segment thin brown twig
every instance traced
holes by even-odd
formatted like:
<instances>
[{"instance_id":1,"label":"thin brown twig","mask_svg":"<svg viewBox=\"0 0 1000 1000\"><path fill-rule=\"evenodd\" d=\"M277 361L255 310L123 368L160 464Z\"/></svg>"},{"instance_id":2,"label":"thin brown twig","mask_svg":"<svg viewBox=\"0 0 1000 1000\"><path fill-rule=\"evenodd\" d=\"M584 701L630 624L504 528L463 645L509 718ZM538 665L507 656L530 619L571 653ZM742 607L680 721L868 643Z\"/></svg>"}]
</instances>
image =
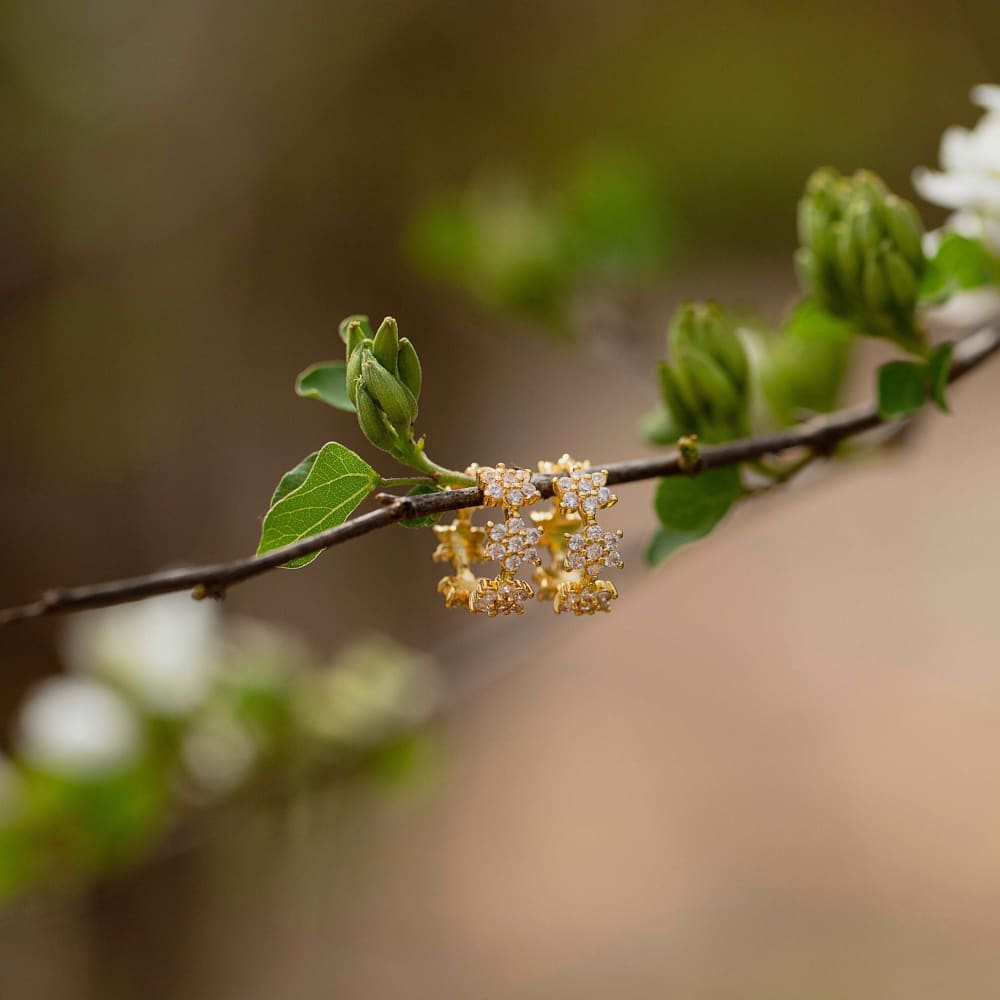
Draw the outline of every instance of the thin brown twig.
<instances>
[{"instance_id":1,"label":"thin brown twig","mask_svg":"<svg viewBox=\"0 0 1000 1000\"><path fill-rule=\"evenodd\" d=\"M258 556L192 568L171 570L106 583L49 590L34 602L0 611L0 625L60 613L116 605L174 591L192 590L196 597L221 597L229 587L279 567L292 560L343 543L400 521L483 504L483 494L477 487L406 497L384 494L375 495L380 508L352 518L321 533ZM879 415L877 404L871 403L817 417L786 431L702 447L697 472L780 454L795 449L807 449L820 455L829 454L841 441L891 423ZM605 464L611 485L689 474L676 449L664 455ZM979 366L1000 349L1000 326L990 326L962 338L956 346L948 381L955 381ZM551 476L539 475L534 480L544 498L552 494Z\"/></svg>"}]
</instances>

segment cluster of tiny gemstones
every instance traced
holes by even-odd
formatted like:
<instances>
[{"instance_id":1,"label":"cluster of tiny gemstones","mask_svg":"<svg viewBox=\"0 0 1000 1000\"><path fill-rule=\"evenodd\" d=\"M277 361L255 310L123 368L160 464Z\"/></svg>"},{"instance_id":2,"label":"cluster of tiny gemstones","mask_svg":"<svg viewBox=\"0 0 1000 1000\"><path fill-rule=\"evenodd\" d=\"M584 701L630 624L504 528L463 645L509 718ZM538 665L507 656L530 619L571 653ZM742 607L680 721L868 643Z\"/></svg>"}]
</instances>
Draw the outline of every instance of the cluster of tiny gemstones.
<instances>
[{"instance_id":1,"label":"cluster of tiny gemstones","mask_svg":"<svg viewBox=\"0 0 1000 1000\"><path fill-rule=\"evenodd\" d=\"M599 611L611 612L611 601L617 598L617 590L610 582L598 580L587 583L567 583L560 586L553 605L556 613L572 612L577 615L593 614Z\"/></svg>"},{"instance_id":2,"label":"cluster of tiny gemstones","mask_svg":"<svg viewBox=\"0 0 1000 1000\"><path fill-rule=\"evenodd\" d=\"M470 611L487 614L490 618L499 615L524 614L524 601L533 597L533 590L525 581L514 579L506 579L502 576L495 579L481 579L469 600Z\"/></svg>"},{"instance_id":3,"label":"cluster of tiny gemstones","mask_svg":"<svg viewBox=\"0 0 1000 1000\"><path fill-rule=\"evenodd\" d=\"M621 531L606 531L599 525L595 523L583 528L580 532L570 535L567 540L568 550L565 559L566 568L582 571L585 580L597 579L604 567L620 569L624 564L618 545L622 535Z\"/></svg>"},{"instance_id":4,"label":"cluster of tiny gemstones","mask_svg":"<svg viewBox=\"0 0 1000 1000\"><path fill-rule=\"evenodd\" d=\"M486 528L486 541L484 552L487 558L499 562L503 570L513 574L525 561L538 567L541 560L536 547L541 537L541 533L535 525L528 526L521 516L514 516L499 524L488 522Z\"/></svg>"},{"instance_id":5,"label":"cluster of tiny gemstones","mask_svg":"<svg viewBox=\"0 0 1000 1000\"><path fill-rule=\"evenodd\" d=\"M561 510L566 513L579 513L584 516L593 515L599 510L611 506L617 502L617 497L607 488L607 473L603 471L591 471L586 468L577 468L558 477L553 482L553 488Z\"/></svg>"},{"instance_id":6,"label":"cluster of tiny gemstones","mask_svg":"<svg viewBox=\"0 0 1000 1000\"><path fill-rule=\"evenodd\" d=\"M479 485L483 491L486 506L506 506L514 509L534 503L541 498L538 489L531 481L532 475L529 469L509 469L501 462L494 468L486 467L478 469L476 473Z\"/></svg>"}]
</instances>

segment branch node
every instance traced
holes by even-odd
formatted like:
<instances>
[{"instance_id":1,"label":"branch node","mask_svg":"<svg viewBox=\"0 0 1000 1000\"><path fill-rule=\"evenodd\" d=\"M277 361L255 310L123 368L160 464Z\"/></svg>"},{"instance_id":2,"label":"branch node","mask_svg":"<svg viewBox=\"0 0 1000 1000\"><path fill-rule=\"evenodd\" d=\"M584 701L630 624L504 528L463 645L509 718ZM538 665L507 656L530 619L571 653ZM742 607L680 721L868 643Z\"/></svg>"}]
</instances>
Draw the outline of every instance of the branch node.
<instances>
[{"instance_id":1,"label":"branch node","mask_svg":"<svg viewBox=\"0 0 1000 1000\"><path fill-rule=\"evenodd\" d=\"M201 601L209 598L215 600L220 601L224 599L226 595L226 587L220 583L199 583L192 589L191 594L192 598L197 601Z\"/></svg>"},{"instance_id":2,"label":"branch node","mask_svg":"<svg viewBox=\"0 0 1000 1000\"><path fill-rule=\"evenodd\" d=\"M697 435L682 436L678 441L678 468L684 473L690 476L696 474L702 466L702 460Z\"/></svg>"}]
</instances>

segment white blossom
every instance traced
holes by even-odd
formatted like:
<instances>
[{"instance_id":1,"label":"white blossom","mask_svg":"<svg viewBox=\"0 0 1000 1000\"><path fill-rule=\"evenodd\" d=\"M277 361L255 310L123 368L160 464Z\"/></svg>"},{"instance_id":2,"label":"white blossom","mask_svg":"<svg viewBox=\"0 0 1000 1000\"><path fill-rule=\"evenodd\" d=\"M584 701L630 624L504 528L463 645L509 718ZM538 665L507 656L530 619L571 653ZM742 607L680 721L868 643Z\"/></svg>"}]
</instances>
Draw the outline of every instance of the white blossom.
<instances>
[{"instance_id":1,"label":"white blossom","mask_svg":"<svg viewBox=\"0 0 1000 1000\"><path fill-rule=\"evenodd\" d=\"M82 677L59 676L47 679L33 689L22 707L16 730L16 743L22 757L27 763L63 776L90 778L116 773L138 760L143 748L143 735L139 721L126 699L100 681Z\"/></svg>"},{"instance_id":2,"label":"white blossom","mask_svg":"<svg viewBox=\"0 0 1000 1000\"><path fill-rule=\"evenodd\" d=\"M203 702L214 682L219 660L219 613L211 602L195 602L187 594L171 594L130 605L103 610L82 616L71 623L65 637L65 658L72 669L93 673L120 685L132 694L151 713L164 716L186 715Z\"/></svg>"},{"instance_id":3,"label":"white blossom","mask_svg":"<svg viewBox=\"0 0 1000 1000\"><path fill-rule=\"evenodd\" d=\"M946 130L942 138L940 152L941 172L919 167L913 174L913 183L920 195L928 201L954 210L945 228L961 235L982 240L996 253L1000 253L1000 86L980 85L971 91L972 100L986 111L972 130L956 126ZM940 233L931 233L928 248L932 250L940 239Z\"/></svg>"},{"instance_id":4,"label":"white blossom","mask_svg":"<svg viewBox=\"0 0 1000 1000\"><path fill-rule=\"evenodd\" d=\"M256 763L258 755L258 742L253 732L231 715L223 712L213 711L203 715L186 732L181 747L181 757L188 771L198 784L208 792L222 794L236 788L248 775Z\"/></svg>"}]
</instances>

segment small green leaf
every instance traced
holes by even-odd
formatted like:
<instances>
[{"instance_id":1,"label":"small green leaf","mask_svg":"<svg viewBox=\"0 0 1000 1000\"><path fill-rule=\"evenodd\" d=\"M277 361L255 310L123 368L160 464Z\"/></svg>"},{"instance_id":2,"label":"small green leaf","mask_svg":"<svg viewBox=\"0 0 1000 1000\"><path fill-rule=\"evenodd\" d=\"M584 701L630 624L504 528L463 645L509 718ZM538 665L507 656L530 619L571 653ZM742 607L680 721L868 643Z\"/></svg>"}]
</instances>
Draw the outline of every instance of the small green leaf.
<instances>
[{"instance_id":1,"label":"small green leaf","mask_svg":"<svg viewBox=\"0 0 1000 1000\"><path fill-rule=\"evenodd\" d=\"M660 528L652 538L645 554L648 565L655 567L679 549L688 544L700 540L706 533L692 532L681 532L666 528Z\"/></svg>"},{"instance_id":2,"label":"small green leaf","mask_svg":"<svg viewBox=\"0 0 1000 1000\"><path fill-rule=\"evenodd\" d=\"M441 514L437 513L400 521L400 525L407 528L418 529L430 526L435 524L440 520ZM416 496L434 493L441 492L439 488L428 484L418 484L408 491L407 496Z\"/></svg>"},{"instance_id":3,"label":"small green leaf","mask_svg":"<svg viewBox=\"0 0 1000 1000\"><path fill-rule=\"evenodd\" d=\"M641 437L649 443L655 445L673 445L681 435L666 407L658 404L641 418L637 428Z\"/></svg>"},{"instance_id":4,"label":"small green leaf","mask_svg":"<svg viewBox=\"0 0 1000 1000\"><path fill-rule=\"evenodd\" d=\"M319 453L313 452L281 478L270 500L268 509L272 508L282 499L291 492L301 486L307 477Z\"/></svg>"},{"instance_id":5,"label":"small green leaf","mask_svg":"<svg viewBox=\"0 0 1000 1000\"><path fill-rule=\"evenodd\" d=\"M927 365L927 390L931 398L940 410L947 413L951 412L948 403L946 394L954 349L954 343L949 342L938 345L932 352Z\"/></svg>"},{"instance_id":6,"label":"small green leaf","mask_svg":"<svg viewBox=\"0 0 1000 1000\"><path fill-rule=\"evenodd\" d=\"M756 355L761 391L781 424L793 424L803 413L828 412L836 407L850 362L855 337L853 325L828 313L812 300L804 300L792 313L780 331L758 339Z\"/></svg>"},{"instance_id":7,"label":"small green leaf","mask_svg":"<svg viewBox=\"0 0 1000 1000\"><path fill-rule=\"evenodd\" d=\"M919 362L895 361L881 366L878 371L878 406L880 416L885 420L905 417L921 409L926 400L927 365Z\"/></svg>"},{"instance_id":8,"label":"small green leaf","mask_svg":"<svg viewBox=\"0 0 1000 1000\"><path fill-rule=\"evenodd\" d=\"M734 466L710 470L692 477L672 477L661 480L656 490L655 508L663 528L654 538L647 552L647 560L654 566L681 546L697 540L709 534L743 492L739 469Z\"/></svg>"},{"instance_id":9,"label":"small green leaf","mask_svg":"<svg viewBox=\"0 0 1000 1000\"><path fill-rule=\"evenodd\" d=\"M349 399L346 388L346 366L344 362L330 361L314 364L299 374L296 381L296 392L300 397L317 399L335 408L349 412L355 412L355 407Z\"/></svg>"},{"instance_id":10,"label":"small green leaf","mask_svg":"<svg viewBox=\"0 0 1000 1000\"><path fill-rule=\"evenodd\" d=\"M303 482L273 505L264 519L258 555L314 535L344 522L378 483L381 477L354 452L337 443L328 443L317 454ZM313 553L285 564L285 568L299 568L314 560L319 553ZM287 475L293 475L301 466Z\"/></svg>"},{"instance_id":11,"label":"small green leaf","mask_svg":"<svg viewBox=\"0 0 1000 1000\"><path fill-rule=\"evenodd\" d=\"M942 241L935 255L929 261L920 285L920 299L925 304L940 304L957 292L1000 282L1000 264L979 241L955 234L949 234Z\"/></svg>"}]
</instances>

